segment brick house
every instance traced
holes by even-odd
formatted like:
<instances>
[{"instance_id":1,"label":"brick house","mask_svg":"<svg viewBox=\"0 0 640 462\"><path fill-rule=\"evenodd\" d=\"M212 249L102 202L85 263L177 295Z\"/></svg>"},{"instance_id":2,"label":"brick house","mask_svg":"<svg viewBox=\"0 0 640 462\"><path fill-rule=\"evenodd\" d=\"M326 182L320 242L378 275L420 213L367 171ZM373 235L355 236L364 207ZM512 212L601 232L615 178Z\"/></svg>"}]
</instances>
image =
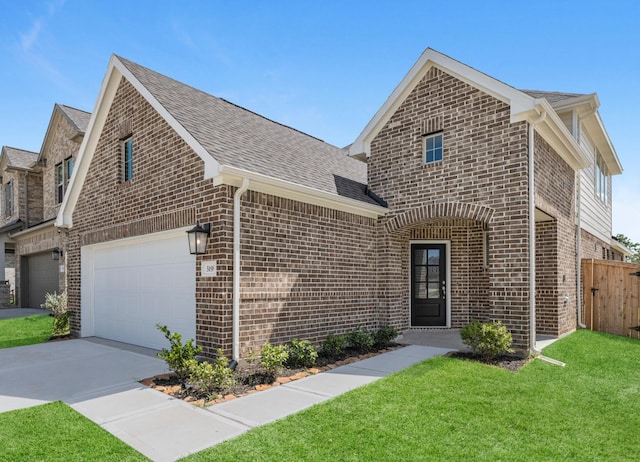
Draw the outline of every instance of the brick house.
<instances>
[{"instance_id":1,"label":"brick house","mask_svg":"<svg viewBox=\"0 0 640 462\"><path fill-rule=\"evenodd\" d=\"M14 266L4 264L5 276L14 269L15 305L23 307L40 307L47 292L60 292L65 289L64 254L66 236L55 228L55 219L71 176L75 159L89 119L88 113L67 106L55 104L40 153L35 153L6 148L7 160L15 159L10 163L0 165L3 172L3 188L2 195L3 209L2 220L5 244L5 254L12 253L13 258L5 258L6 262L13 260Z\"/></svg>"},{"instance_id":2,"label":"brick house","mask_svg":"<svg viewBox=\"0 0 640 462\"><path fill-rule=\"evenodd\" d=\"M456 328L474 318L503 320L512 331L516 348L534 349L536 332L559 335L577 328L578 229L584 228L578 214L582 170L593 162L549 94L537 96L516 89L428 48L351 146L342 150L114 55L110 61L56 225L69 233L67 260L69 301L75 313L71 328L80 336L94 335L155 348L165 346L156 322L195 339L211 355L219 346L238 358L268 342L278 343L297 337L319 342L329 333L391 324L399 328ZM567 106L602 155L608 178L621 170L604 128L585 116L577 106ZM198 223L212 226L204 255L190 255L185 232Z\"/></svg>"}]
</instances>

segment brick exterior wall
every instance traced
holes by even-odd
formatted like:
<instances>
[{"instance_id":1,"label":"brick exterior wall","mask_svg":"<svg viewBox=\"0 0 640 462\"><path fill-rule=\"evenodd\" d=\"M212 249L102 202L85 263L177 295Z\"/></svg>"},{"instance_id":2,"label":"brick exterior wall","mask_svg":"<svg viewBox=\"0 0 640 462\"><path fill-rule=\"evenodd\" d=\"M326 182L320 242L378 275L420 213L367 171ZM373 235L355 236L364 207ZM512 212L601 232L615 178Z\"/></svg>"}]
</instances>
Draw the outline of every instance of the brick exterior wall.
<instances>
[{"instance_id":1,"label":"brick exterior wall","mask_svg":"<svg viewBox=\"0 0 640 462\"><path fill-rule=\"evenodd\" d=\"M575 172L559 156L541 136L535 135L535 183L536 187L535 206L552 217L552 221L536 223L536 328L539 333L557 336L575 330L577 321L576 265L575 190Z\"/></svg>"},{"instance_id":2,"label":"brick exterior wall","mask_svg":"<svg viewBox=\"0 0 640 462\"><path fill-rule=\"evenodd\" d=\"M55 218L58 212L60 205L57 200L56 169L56 165L63 162L70 157L75 160L77 156L82 138L73 138L76 134L75 130L68 121L59 111L55 111L52 127L47 145L47 151L43 153L42 157L46 158L46 167L43 168L42 182L43 198L43 220Z\"/></svg>"},{"instance_id":3,"label":"brick exterior wall","mask_svg":"<svg viewBox=\"0 0 640 462\"><path fill-rule=\"evenodd\" d=\"M586 259L608 260L623 261L623 255L613 249L609 243L605 242L583 229L581 231L581 258Z\"/></svg>"},{"instance_id":4,"label":"brick exterior wall","mask_svg":"<svg viewBox=\"0 0 640 462\"><path fill-rule=\"evenodd\" d=\"M107 118L73 216L74 225L70 230L67 256L69 303L75 315L72 319L72 329L78 334L81 320L80 265L80 248L85 245L193 225L196 220L212 223L212 229L206 255L197 257L196 276L196 340L208 356L220 347L230 354L232 339L232 291L233 195L237 188L225 185L214 186L212 180L203 180L203 162L127 81L122 80ZM248 191L242 197L241 318L241 355L260 348L265 341L279 343L298 337L318 342L329 333L340 332L361 325L367 327L377 326L375 299L376 268L374 220L260 193ZM134 141L134 172L132 181L122 183L121 139L130 134ZM201 277L199 266L203 259L216 259L217 277Z\"/></svg>"},{"instance_id":5,"label":"brick exterior wall","mask_svg":"<svg viewBox=\"0 0 640 462\"><path fill-rule=\"evenodd\" d=\"M23 172L17 171L8 167L2 173L2 188L0 191L0 226L6 225L19 218L26 221L26 216L23 209L20 206L21 202L19 199L20 187L21 189L20 182L24 177ZM10 182L12 182L13 200L13 206L10 214L8 214L5 206L6 202L5 195L5 186Z\"/></svg>"},{"instance_id":6,"label":"brick exterior wall","mask_svg":"<svg viewBox=\"0 0 640 462\"><path fill-rule=\"evenodd\" d=\"M452 300L452 322L459 323L472 313L484 319L500 319L511 329L516 347L525 349L529 343L528 258L527 123L510 123L509 106L436 68L431 68L371 143L371 155L369 159L369 185L374 192L389 203L390 214L382 220L382 224L396 216L429 204L455 203L484 207L493 212L490 220L476 220L465 230L450 229L452 242L452 278L466 287L475 287L475 294ZM407 273L401 262L406 260L407 237L403 228L390 235L381 234L379 238L380 259L379 300L385 317L407 328L407 315L409 311ZM464 246L456 236L469 232L468 245L478 253L481 231L485 226L488 231L491 263L487 271L458 273L453 250ZM425 165L423 158L423 136L441 129L443 134L443 161ZM449 218L445 215L429 217L421 222L407 225L422 227L427 236L431 234L430 219ZM459 218L472 218L463 214Z\"/></svg>"}]
</instances>

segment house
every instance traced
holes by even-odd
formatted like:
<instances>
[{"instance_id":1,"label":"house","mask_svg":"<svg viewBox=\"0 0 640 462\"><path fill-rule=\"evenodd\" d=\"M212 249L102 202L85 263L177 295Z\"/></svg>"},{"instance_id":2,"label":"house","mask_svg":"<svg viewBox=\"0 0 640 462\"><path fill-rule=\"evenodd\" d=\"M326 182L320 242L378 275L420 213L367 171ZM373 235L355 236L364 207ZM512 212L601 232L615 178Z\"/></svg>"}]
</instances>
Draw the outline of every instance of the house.
<instances>
[{"instance_id":1,"label":"house","mask_svg":"<svg viewBox=\"0 0 640 462\"><path fill-rule=\"evenodd\" d=\"M73 171L74 162L89 119L89 113L67 106L55 104L40 153L27 152L5 147L3 151L3 159L0 163L0 169L3 173L3 189L2 193L3 211L1 234L5 242L5 255L12 254L13 266L4 265L5 275L13 269L15 281L11 283L14 288L15 304L22 307L39 307L44 301L46 293L60 292L65 289L64 251L66 244L66 235L55 229L55 219Z\"/></svg>"},{"instance_id":2,"label":"house","mask_svg":"<svg viewBox=\"0 0 640 462\"><path fill-rule=\"evenodd\" d=\"M4 277L1 278L9 290L2 294L1 306L9 306L9 300L15 292L15 270L16 266L15 243L10 237L10 233L23 227L29 223L40 221L42 212L38 207L26 200L26 193L30 190L38 190L40 186L40 177L32 168L39 154L33 152L15 148L3 146L0 155L0 182L1 186L0 197L0 240L2 247L0 254L0 266L4 271Z\"/></svg>"},{"instance_id":3,"label":"house","mask_svg":"<svg viewBox=\"0 0 640 462\"><path fill-rule=\"evenodd\" d=\"M560 335L578 326L578 262L583 251L576 243L580 236L594 235L603 248L612 249L580 198L587 193L593 160L585 146L586 139L601 155L607 183L622 170L597 113L597 99L591 99L593 114L583 113L581 96L564 107L548 94L533 95L516 89L431 49L427 49L354 142L345 151L114 55L110 60L56 224L68 234L67 272L73 331L82 336L94 335L154 348L165 346L156 322L193 339L211 356L219 346L239 359L268 341L278 343L297 337L319 342L329 333L391 324L400 329L456 328L472 319L501 320L511 329L517 349L534 350L536 333ZM198 223L211 228L204 255L189 254L186 233Z\"/></svg>"}]
</instances>

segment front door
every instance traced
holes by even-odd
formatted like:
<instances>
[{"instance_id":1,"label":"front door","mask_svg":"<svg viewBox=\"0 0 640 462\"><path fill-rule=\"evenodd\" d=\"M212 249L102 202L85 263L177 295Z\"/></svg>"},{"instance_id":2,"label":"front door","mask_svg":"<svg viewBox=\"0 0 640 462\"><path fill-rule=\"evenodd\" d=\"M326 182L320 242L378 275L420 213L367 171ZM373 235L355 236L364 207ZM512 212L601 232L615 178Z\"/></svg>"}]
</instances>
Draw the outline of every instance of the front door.
<instances>
[{"instance_id":1,"label":"front door","mask_svg":"<svg viewBox=\"0 0 640 462\"><path fill-rule=\"evenodd\" d=\"M447 291L446 244L421 243L419 244L411 244L411 326L428 326L445 327L447 323L446 295Z\"/></svg>"}]
</instances>

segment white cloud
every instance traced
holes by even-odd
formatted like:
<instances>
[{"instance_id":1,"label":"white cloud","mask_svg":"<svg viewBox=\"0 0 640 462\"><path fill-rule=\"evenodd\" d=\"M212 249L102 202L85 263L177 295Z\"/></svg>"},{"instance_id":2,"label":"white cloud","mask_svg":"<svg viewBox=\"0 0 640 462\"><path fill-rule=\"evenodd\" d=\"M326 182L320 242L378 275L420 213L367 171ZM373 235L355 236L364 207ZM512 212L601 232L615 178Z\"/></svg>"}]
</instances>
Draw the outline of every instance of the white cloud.
<instances>
[{"instance_id":1,"label":"white cloud","mask_svg":"<svg viewBox=\"0 0 640 462\"><path fill-rule=\"evenodd\" d=\"M19 46L20 50L26 53L30 52L38 42L40 34L42 29L43 23L42 19L39 18L33 22L29 30L25 33L20 35L20 41Z\"/></svg>"},{"instance_id":2,"label":"white cloud","mask_svg":"<svg viewBox=\"0 0 640 462\"><path fill-rule=\"evenodd\" d=\"M640 242L640 208L639 204L640 192L637 185L628 185L619 180L615 186L615 190L613 198L613 235L620 233L625 235L635 242Z\"/></svg>"}]
</instances>

